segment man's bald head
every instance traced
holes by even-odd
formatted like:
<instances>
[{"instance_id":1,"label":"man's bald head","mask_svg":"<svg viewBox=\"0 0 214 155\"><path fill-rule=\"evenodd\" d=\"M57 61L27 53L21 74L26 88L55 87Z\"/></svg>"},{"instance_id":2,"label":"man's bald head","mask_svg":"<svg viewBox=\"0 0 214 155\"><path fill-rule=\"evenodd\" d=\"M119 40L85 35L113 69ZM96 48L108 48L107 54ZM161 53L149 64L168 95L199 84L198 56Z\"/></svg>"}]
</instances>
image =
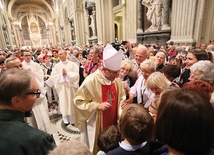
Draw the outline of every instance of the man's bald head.
<instances>
[{"instance_id":1,"label":"man's bald head","mask_svg":"<svg viewBox=\"0 0 214 155\"><path fill-rule=\"evenodd\" d=\"M139 45L136 50L135 55L135 59L138 65L139 65L147 58L148 54L148 48L146 46L140 45Z\"/></svg>"},{"instance_id":2,"label":"man's bald head","mask_svg":"<svg viewBox=\"0 0 214 155\"><path fill-rule=\"evenodd\" d=\"M7 69L14 68L24 69L23 68L22 64L19 58L17 57L12 56L8 58L5 60L5 65Z\"/></svg>"}]
</instances>

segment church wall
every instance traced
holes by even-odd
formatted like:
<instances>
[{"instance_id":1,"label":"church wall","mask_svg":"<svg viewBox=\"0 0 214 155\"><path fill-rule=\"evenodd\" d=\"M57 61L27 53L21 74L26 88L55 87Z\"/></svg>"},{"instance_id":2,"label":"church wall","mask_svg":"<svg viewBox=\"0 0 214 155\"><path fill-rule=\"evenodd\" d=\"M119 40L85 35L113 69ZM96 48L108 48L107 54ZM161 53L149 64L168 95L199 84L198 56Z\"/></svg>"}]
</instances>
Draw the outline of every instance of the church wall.
<instances>
[{"instance_id":1,"label":"church wall","mask_svg":"<svg viewBox=\"0 0 214 155\"><path fill-rule=\"evenodd\" d=\"M75 43L79 45L83 45L87 44L92 40L93 40L100 44L104 44L114 42L115 36L114 24L118 24L119 37L119 41L128 39L133 43L137 42L137 32L145 33L143 25L148 24L149 23L145 12L146 7L142 5L142 0L119 0L119 7L113 7L113 0L55 0L54 8L48 16L51 21L44 21L52 23L44 30L47 35L43 35L42 43L50 43L62 45L63 43L68 44ZM208 43L210 40L214 40L214 0L163 0L163 5L169 2L171 3L168 22L171 35L169 41L179 42L183 43L188 42L190 43L195 42L198 44L204 42ZM12 10L16 0L7 7L4 0L1 0L4 9L0 8L1 13L0 24L0 48L4 50L7 46L13 48L21 46L24 44L31 44L25 42L23 36L24 30L20 30L20 21L16 21L17 16L6 10L7 9ZM90 27L89 18L85 4L86 1L95 3L94 17L95 31ZM114 21L115 14L119 13L123 14L118 19ZM54 12L54 19L52 22L52 11ZM55 9L58 4L58 11ZM6 27L2 24L6 22ZM163 26L161 30L163 32ZM93 32L93 36L90 36ZM5 22L3 19L4 15Z\"/></svg>"}]
</instances>

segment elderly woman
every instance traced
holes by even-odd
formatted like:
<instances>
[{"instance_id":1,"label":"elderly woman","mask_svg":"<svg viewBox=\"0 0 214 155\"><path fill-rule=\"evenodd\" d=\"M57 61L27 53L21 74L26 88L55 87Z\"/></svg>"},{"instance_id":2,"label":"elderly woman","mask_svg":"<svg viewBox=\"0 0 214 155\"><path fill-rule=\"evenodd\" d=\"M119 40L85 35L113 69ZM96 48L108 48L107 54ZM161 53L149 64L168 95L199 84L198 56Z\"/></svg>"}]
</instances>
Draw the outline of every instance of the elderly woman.
<instances>
[{"instance_id":1,"label":"elderly woman","mask_svg":"<svg viewBox=\"0 0 214 155\"><path fill-rule=\"evenodd\" d=\"M208 82L212 84L214 84L214 64L211 62L207 60L203 60L199 61L192 65L190 68L191 76L190 74L189 80L202 80Z\"/></svg>"},{"instance_id":2,"label":"elderly woman","mask_svg":"<svg viewBox=\"0 0 214 155\"><path fill-rule=\"evenodd\" d=\"M213 86L214 86L214 64L211 62L207 60L203 60L199 61L192 65L190 68L191 76L190 74L189 80L202 80L209 83ZM214 108L214 92L211 94L210 101Z\"/></svg>"},{"instance_id":3,"label":"elderly woman","mask_svg":"<svg viewBox=\"0 0 214 155\"><path fill-rule=\"evenodd\" d=\"M123 84L123 86L127 94L128 94L129 90L130 92L130 86L131 88L134 84L134 81L132 77L133 75L133 66L130 60L123 60L121 63L119 75L119 77L121 80Z\"/></svg>"},{"instance_id":4,"label":"elderly woman","mask_svg":"<svg viewBox=\"0 0 214 155\"><path fill-rule=\"evenodd\" d=\"M151 92L151 90L146 87L146 82L148 78L152 73L156 71L156 66L157 66L155 61L148 59L146 59L146 60L142 62L140 66L142 74L137 80L134 86L130 88L129 94L129 98L124 102L129 103L133 103L133 100L136 96L137 100L136 102L139 104L143 104L145 108L148 108L151 103L152 98L156 95L155 94Z\"/></svg>"},{"instance_id":5,"label":"elderly woman","mask_svg":"<svg viewBox=\"0 0 214 155\"><path fill-rule=\"evenodd\" d=\"M161 92L165 89L169 88L171 86L171 82L165 77L163 73L157 72L153 73L152 73L147 80L146 87L152 91L154 93L156 94L154 95L160 95Z\"/></svg>"}]
</instances>

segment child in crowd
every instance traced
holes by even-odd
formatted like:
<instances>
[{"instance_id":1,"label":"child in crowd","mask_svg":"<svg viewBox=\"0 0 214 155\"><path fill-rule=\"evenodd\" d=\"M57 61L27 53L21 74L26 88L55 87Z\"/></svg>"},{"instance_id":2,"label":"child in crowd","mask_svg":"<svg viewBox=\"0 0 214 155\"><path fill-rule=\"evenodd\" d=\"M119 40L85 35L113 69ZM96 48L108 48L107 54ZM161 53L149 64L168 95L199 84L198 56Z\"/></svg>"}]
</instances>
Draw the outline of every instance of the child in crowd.
<instances>
[{"instance_id":1,"label":"child in crowd","mask_svg":"<svg viewBox=\"0 0 214 155\"><path fill-rule=\"evenodd\" d=\"M101 132L98 137L98 141L97 143L98 147L102 150L98 152L97 155L106 155L107 152L116 148L119 146L119 142L121 141L121 135L117 127L118 126L112 125L110 126Z\"/></svg>"},{"instance_id":2,"label":"child in crowd","mask_svg":"<svg viewBox=\"0 0 214 155\"><path fill-rule=\"evenodd\" d=\"M153 124L153 120L149 113L141 106L137 104L129 104L124 108L120 118L119 121L118 127L121 134L124 139L125 140L118 144L120 146L108 152L107 151L107 155L139 155L141 154L146 155L150 155L157 146L155 142L149 142L149 141L152 137Z\"/></svg>"}]
</instances>

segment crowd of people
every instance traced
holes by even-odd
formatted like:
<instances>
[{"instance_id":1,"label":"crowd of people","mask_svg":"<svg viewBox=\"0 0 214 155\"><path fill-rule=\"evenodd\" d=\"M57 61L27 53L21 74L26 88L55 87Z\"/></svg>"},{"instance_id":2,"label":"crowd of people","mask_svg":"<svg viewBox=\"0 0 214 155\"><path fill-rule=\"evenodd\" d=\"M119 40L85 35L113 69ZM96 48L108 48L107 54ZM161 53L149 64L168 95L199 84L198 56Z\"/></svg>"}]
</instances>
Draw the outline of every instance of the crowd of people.
<instances>
[{"instance_id":1,"label":"crowd of people","mask_svg":"<svg viewBox=\"0 0 214 155\"><path fill-rule=\"evenodd\" d=\"M214 44L202 44L198 47L179 44L175 45L171 42L165 45L156 44L132 44L128 41L123 45L118 45L117 50L110 44L80 46L66 45L60 48L55 46L33 49L16 49L9 51L0 51L0 142L6 144L0 146L0 152L4 154L66 154L121 155L136 155L141 154L168 155L210 155L214 154L214 80ZM57 147L52 136L53 132L50 125L49 108L54 102L60 107L56 112L62 116L62 126L75 126L80 130L81 142L72 140ZM8 149L15 139L16 144L14 149ZM78 150L77 144L82 151Z\"/></svg>"}]
</instances>

